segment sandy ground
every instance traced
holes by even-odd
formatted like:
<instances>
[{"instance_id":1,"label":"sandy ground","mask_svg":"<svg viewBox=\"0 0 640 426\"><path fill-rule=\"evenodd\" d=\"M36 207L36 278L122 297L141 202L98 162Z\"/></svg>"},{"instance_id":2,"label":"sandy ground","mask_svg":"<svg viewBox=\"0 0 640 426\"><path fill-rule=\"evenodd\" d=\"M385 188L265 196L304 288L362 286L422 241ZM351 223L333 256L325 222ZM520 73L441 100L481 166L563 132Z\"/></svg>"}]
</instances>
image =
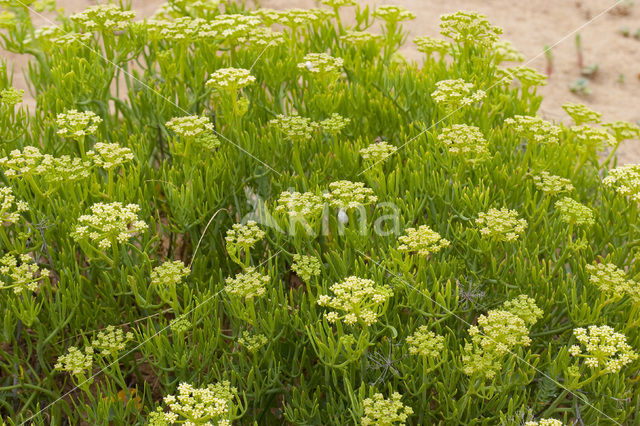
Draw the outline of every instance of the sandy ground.
<instances>
[{"instance_id":1,"label":"sandy ground","mask_svg":"<svg viewBox=\"0 0 640 426\"><path fill-rule=\"evenodd\" d=\"M634 32L640 31L640 4L629 7L623 15L619 5L614 7L616 0L533 0L529 1L499 0L406 0L380 1L376 4L395 4L405 6L417 15L416 19L404 24L409 33L408 42L401 52L409 59L420 60L421 55L410 41L415 37L424 35L439 36L439 15L460 10L473 10L485 14L493 24L504 28L503 38L510 40L526 57L525 64L544 72L547 67L544 51L545 46L551 46L554 58L552 72L547 85L539 91L545 96L540 113L547 119L568 122L568 118L560 106L567 102L583 103L602 113L604 120L624 120L634 122L640 121L640 40L633 37ZM600 69L590 80L589 85L593 93L589 96L572 94L569 90L569 85L581 76L577 61L575 37L578 32L581 36L585 65L598 64ZM262 0L257 2L263 7L278 8L305 8L317 6L316 0ZM640 141L626 141L619 151L619 163L640 163ZM163 0L132 0L132 6L140 18L151 15ZM70 14L98 2L87 0L58 0L58 4ZM25 82L20 70L26 60L9 54L8 59L16 65L15 86L25 87ZM621 27L628 27L631 33L629 37L624 37L620 32ZM358 0L362 5L373 4L373 0Z\"/></svg>"}]
</instances>

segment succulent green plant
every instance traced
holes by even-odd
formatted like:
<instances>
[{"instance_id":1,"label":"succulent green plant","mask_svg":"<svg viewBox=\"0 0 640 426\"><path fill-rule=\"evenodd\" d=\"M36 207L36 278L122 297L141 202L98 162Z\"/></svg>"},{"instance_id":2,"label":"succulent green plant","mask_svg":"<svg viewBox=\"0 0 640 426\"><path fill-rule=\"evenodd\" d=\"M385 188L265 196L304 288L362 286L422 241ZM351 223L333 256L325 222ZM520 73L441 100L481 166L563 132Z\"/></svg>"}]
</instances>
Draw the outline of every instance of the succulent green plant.
<instances>
[{"instance_id":1,"label":"succulent green plant","mask_svg":"<svg viewBox=\"0 0 640 426\"><path fill-rule=\"evenodd\" d=\"M0 63L0 417L6 424L419 424L546 424L638 424L640 385L634 373L638 369L640 165L615 166L615 149L640 133L636 125L618 121L600 124L600 114L579 105L568 106L573 127L538 117L545 75L525 65L511 66L523 57L481 13L459 12L442 16L442 40L418 35L414 42L423 54L417 63L399 55L408 35L402 24L417 15L399 6L366 7L351 0L323 0L317 9L251 10L252 2L171 0L145 21L119 5L99 5L66 17L61 11L47 27L30 18L52 1L1 1L1 47L29 60L27 91L13 87L10 64ZM27 92L34 95L35 108L22 101Z\"/></svg>"}]
</instances>

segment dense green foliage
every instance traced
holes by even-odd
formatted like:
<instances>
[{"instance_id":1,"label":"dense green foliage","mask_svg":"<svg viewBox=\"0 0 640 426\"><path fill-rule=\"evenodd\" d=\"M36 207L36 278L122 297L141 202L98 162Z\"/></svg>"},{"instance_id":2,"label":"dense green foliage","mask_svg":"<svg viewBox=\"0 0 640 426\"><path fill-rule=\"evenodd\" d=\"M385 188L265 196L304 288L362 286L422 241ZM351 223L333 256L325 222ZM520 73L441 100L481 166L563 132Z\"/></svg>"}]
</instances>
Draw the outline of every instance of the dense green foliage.
<instances>
[{"instance_id":1,"label":"dense green foliage","mask_svg":"<svg viewBox=\"0 0 640 426\"><path fill-rule=\"evenodd\" d=\"M565 106L576 126L553 124L536 117L541 98L535 93L546 77L529 68L500 65L523 58L480 14L460 13L442 17L443 39L417 38L423 61L410 63L397 52L407 39L400 22L414 16L403 9L351 7L351 1L326 0L327 9L274 11L215 1L171 0L153 19L138 21L119 7L98 7L70 17L59 14L56 26L35 28L31 19L51 2L2 1L3 48L32 57L27 78L38 105L31 111L21 104L21 92L11 88L10 64L0 70L0 415L9 424L139 424L171 424L355 424L636 424L640 410L638 369L640 287L638 218L639 168L611 169L616 146L639 133L635 126L620 122L598 125L601 116L579 105Z\"/></svg>"}]
</instances>

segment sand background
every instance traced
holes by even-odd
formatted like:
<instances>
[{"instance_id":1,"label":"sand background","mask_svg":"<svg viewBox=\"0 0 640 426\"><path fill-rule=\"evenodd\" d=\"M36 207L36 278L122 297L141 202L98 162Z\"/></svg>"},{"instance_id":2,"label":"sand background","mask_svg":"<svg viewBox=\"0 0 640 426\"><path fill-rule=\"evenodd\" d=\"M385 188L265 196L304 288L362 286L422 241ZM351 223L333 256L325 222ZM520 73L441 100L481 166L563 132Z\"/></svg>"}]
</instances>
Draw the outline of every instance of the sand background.
<instances>
[{"instance_id":1,"label":"sand background","mask_svg":"<svg viewBox=\"0 0 640 426\"><path fill-rule=\"evenodd\" d=\"M401 51L408 59L421 61L421 55L410 41L415 37L424 35L439 36L439 15L460 10L473 10L485 14L492 23L504 29L503 38L511 41L526 57L525 64L544 72L547 67L544 51L545 46L551 46L554 58L552 72L546 85L538 91L545 97L539 113L545 118L568 123L568 118L560 106L567 102L583 103L602 113L605 121L624 120L636 123L640 120L640 38L634 38L633 34L640 29L640 3L626 8L612 0L406 0L383 1L379 0L374 4L395 4L404 6L418 15L415 20L403 23L409 32L408 43ZM577 32L581 37L585 65L599 64L599 71L588 81L593 94L587 96L574 94L569 91L569 85L581 76L577 60L575 37ZM260 6L279 9L316 7L318 3L314 0L262 0L257 2ZM640 141L625 141L619 150L619 163L640 163ZM140 19L152 15L163 0L131 0L132 8ZM14 86L27 89L22 70L29 59L3 52L15 69ZM94 0L58 0L58 5L69 14L100 2ZM361 5L374 5L373 0L358 0ZM626 26L630 32L629 37L624 37L620 30ZM33 100L25 93L25 103L33 105ZM35 17L34 21L49 24L44 18Z\"/></svg>"}]
</instances>

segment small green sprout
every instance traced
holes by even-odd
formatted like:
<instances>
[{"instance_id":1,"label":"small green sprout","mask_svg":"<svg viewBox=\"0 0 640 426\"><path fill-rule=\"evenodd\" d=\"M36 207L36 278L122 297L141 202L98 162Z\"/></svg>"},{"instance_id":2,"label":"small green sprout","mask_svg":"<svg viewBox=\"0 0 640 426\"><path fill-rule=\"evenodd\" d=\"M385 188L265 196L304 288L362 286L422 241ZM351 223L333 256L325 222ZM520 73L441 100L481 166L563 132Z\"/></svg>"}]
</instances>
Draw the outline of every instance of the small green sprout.
<instances>
[{"instance_id":1,"label":"small green sprout","mask_svg":"<svg viewBox=\"0 0 640 426\"><path fill-rule=\"evenodd\" d=\"M574 82L570 84L569 88L571 92L577 94L585 96L591 95L593 92L589 84L589 80L585 78L577 78Z\"/></svg>"}]
</instances>

